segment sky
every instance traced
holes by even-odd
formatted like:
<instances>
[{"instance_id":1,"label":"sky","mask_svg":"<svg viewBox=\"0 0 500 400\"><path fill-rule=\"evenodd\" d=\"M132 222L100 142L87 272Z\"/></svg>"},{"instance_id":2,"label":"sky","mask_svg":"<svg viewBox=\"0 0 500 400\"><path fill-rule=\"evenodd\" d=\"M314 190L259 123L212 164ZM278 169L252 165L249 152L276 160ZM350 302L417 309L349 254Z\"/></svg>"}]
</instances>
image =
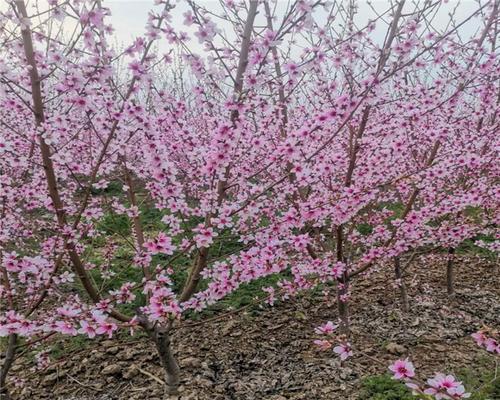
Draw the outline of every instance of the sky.
<instances>
[{"instance_id":1,"label":"sky","mask_svg":"<svg viewBox=\"0 0 500 400\"><path fill-rule=\"evenodd\" d=\"M112 15L108 20L114 28L114 43L120 47L130 44L135 38L144 34L149 10L155 7L158 11L159 7L154 5L154 0L102 0L103 6L110 8ZM435 21L435 27L443 29L449 21L448 13L458 5L456 12L459 21L466 17L479 6L474 0L450 1L443 5ZM178 4L173 12L174 18L172 22L174 29L186 31L193 37L189 47L195 52L202 53L202 47L192 34L194 27L189 28L183 25L182 13L189 9L184 1L174 1ZM376 16L365 0L358 0L358 26L365 26L368 20ZM219 8L219 0L196 0L197 3L216 13ZM380 23L372 34L376 41L383 41L387 27ZM390 1L382 0L372 0L373 7L379 11L384 11L390 7ZM463 31L467 35L473 34L475 30L480 28L476 21L472 21ZM411 11L413 3L422 4L424 0L408 0L404 10ZM31 5L36 3L47 6L47 0L26 0L28 4L28 13ZM278 9L284 13L289 0L278 0ZM322 15L327 15L321 8L315 12L315 20L320 24ZM165 40L160 40L159 50L164 53L169 47ZM0 11L8 6L6 0L0 0ZM347 2L348 0L336 0ZM272 5L273 0L269 0Z\"/></svg>"},{"instance_id":2,"label":"sky","mask_svg":"<svg viewBox=\"0 0 500 400\"><path fill-rule=\"evenodd\" d=\"M143 33L148 13L153 5L153 0L103 0L103 4L112 11L111 22L115 30L115 37L118 43L128 42ZM440 28L444 28L448 22L449 18L448 13L458 5L456 12L456 16L459 21L468 16L472 12L478 8L477 2L472 0L458 1L450 1L443 5L435 20L436 27ZM365 25L369 19L373 19L375 15L365 0L360 0L357 18L360 26ZM186 5L181 2L176 6L175 15L177 16L172 22L173 27L185 31L189 29L183 25L181 14L188 9ZM390 7L390 1L380 0L375 0L370 2L377 11L384 11ZM197 0L196 2L204 6L210 10L215 10L219 9L219 1L215 0ZM375 31L374 35L379 36L382 41L385 35L386 27L380 25L380 32ZM411 10L414 2L421 4L423 0L406 1L405 10ZM464 30L471 35L478 26L472 23ZM285 11L288 0L278 0L278 7ZM320 9L315 13L318 22L321 18L321 14L327 14ZM197 40L193 40L193 44L196 48L196 41ZM346 0L339 0L347 2Z\"/></svg>"}]
</instances>

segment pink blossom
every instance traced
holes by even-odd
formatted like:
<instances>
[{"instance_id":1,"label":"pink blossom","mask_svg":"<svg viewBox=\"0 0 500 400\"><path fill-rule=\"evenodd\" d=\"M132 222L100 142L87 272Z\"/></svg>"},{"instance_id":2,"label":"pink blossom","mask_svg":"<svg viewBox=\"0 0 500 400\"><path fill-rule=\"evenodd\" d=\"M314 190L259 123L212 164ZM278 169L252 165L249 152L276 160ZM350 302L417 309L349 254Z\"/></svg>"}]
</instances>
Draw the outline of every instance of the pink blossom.
<instances>
[{"instance_id":1,"label":"pink blossom","mask_svg":"<svg viewBox=\"0 0 500 400\"><path fill-rule=\"evenodd\" d=\"M339 345L333 348L333 351L340 356L341 360L344 361L353 355L353 352L351 347L349 343L346 342Z\"/></svg>"},{"instance_id":2,"label":"pink blossom","mask_svg":"<svg viewBox=\"0 0 500 400\"><path fill-rule=\"evenodd\" d=\"M471 335L474 340L475 340L477 345L479 346L483 346L485 344L487 337L482 331L477 331L479 332L476 332Z\"/></svg>"},{"instance_id":3,"label":"pink blossom","mask_svg":"<svg viewBox=\"0 0 500 400\"><path fill-rule=\"evenodd\" d=\"M493 338L487 338L484 344L485 347L487 351L492 352L499 352L499 343Z\"/></svg>"},{"instance_id":4,"label":"pink blossom","mask_svg":"<svg viewBox=\"0 0 500 400\"><path fill-rule=\"evenodd\" d=\"M56 321L54 326L54 330L62 334L74 336L78 333L77 331L71 323L66 321Z\"/></svg>"},{"instance_id":5,"label":"pink blossom","mask_svg":"<svg viewBox=\"0 0 500 400\"><path fill-rule=\"evenodd\" d=\"M86 335L91 339L95 337L97 333L96 328L92 325L87 322L88 321L83 320L79 322L81 327L78 331L78 333Z\"/></svg>"},{"instance_id":6,"label":"pink blossom","mask_svg":"<svg viewBox=\"0 0 500 400\"><path fill-rule=\"evenodd\" d=\"M145 242L145 246L151 254L158 254L162 253L163 254L172 255L176 248L172 243L172 239L168 236L162 232L160 232L155 239L156 240Z\"/></svg>"},{"instance_id":7,"label":"pink blossom","mask_svg":"<svg viewBox=\"0 0 500 400\"><path fill-rule=\"evenodd\" d=\"M326 340L314 340L313 343L317 346L318 346L320 350L324 351L329 349L332 347L332 343L330 341Z\"/></svg>"},{"instance_id":8,"label":"pink blossom","mask_svg":"<svg viewBox=\"0 0 500 400\"><path fill-rule=\"evenodd\" d=\"M106 335L110 338L112 337L114 332L118 329L117 325L111 322L103 321L97 321L98 324L95 332L98 334Z\"/></svg>"},{"instance_id":9,"label":"pink blossom","mask_svg":"<svg viewBox=\"0 0 500 400\"><path fill-rule=\"evenodd\" d=\"M194 17L191 11L188 10L183 14L184 18L184 25L188 26L192 25L194 21Z\"/></svg>"},{"instance_id":10,"label":"pink blossom","mask_svg":"<svg viewBox=\"0 0 500 400\"><path fill-rule=\"evenodd\" d=\"M333 333L337 327L338 326L332 323L334 322L329 321L322 325L315 328L315 333L320 334L325 334L327 335Z\"/></svg>"},{"instance_id":11,"label":"pink blossom","mask_svg":"<svg viewBox=\"0 0 500 400\"><path fill-rule=\"evenodd\" d=\"M414 377L415 375L414 367L412 363L408 359L402 360L398 360L388 368L392 371L394 375L394 379L399 379L397 380L403 379L403 380Z\"/></svg>"},{"instance_id":12,"label":"pink blossom","mask_svg":"<svg viewBox=\"0 0 500 400\"><path fill-rule=\"evenodd\" d=\"M192 230L197 233L194 238L196 243L197 247L201 248L205 247L209 247L209 246L213 241L214 237L218 236L217 235L213 228L209 227L205 227L205 226L201 224L196 228Z\"/></svg>"},{"instance_id":13,"label":"pink blossom","mask_svg":"<svg viewBox=\"0 0 500 400\"><path fill-rule=\"evenodd\" d=\"M209 21L199 26L197 32L195 32L195 35L198 39L199 43L203 44L203 43L212 41L216 34L216 27L214 23L210 21Z\"/></svg>"},{"instance_id":14,"label":"pink blossom","mask_svg":"<svg viewBox=\"0 0 500 400\"><path fill-rule=\"evenodd\" d=\"M425 394L433 395L437 400L446 399L450 396L457 399L462 398L466 398L470 397L471 393L466 393L464 387L461 382L457 381L455 377L451 375L446 375L439 373L433 378L428 380L427 382L430 387L424 390Z\"/></svg>"},{"instance_id":15,"label":"pink blossom","mask_svg":"<svg viewBox=\"0 0 500 400\"><path fill-rule=\"evenodd\" d=\"M283 66L284 68L288 73L291 78L296 77L299 73L299 68L297 64L293 63L288 63Z\"/></svg>"},{"instance_id":16,"label":"pink blossom","mask_svg":"<svg viewBox=\"0 0 500 400\"><path fill-rule=\"evenodd\" d=\"M129 63L129 69L131 70L133 77L138 78L140 78L145 72L145 71L144 67L140 61L131 61L133 62Z\"/></svg>"}]
</instances>

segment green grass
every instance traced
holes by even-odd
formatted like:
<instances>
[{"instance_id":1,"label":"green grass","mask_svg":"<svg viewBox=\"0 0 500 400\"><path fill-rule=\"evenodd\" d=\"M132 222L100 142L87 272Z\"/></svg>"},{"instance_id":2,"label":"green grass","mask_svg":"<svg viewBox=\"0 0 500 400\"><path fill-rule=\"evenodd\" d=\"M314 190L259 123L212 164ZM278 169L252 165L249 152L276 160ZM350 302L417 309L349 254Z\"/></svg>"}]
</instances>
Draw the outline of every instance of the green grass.
<instances>
[{"instance_id":1,"label":"green grass","mask_svg":"<svg viewBox=\"0 0 500 400\"><path fill-rule=\"evenodd\" d=\"M50 355L55 361L63 357L70 355L75 352L86 348L90 348L95 342L82 335L78 335L73 337L64 337L65 340L59 340L55 341L51 347L50 351Z\"/></svg>"},{"instance_id":2,"label":"green grass","mask_svg":"<svg viewBox=\"0 0 500 400\"><path fill-rule=\"evenodd\" d=\"M113 212L107 212L97 224L97 229L107 236L118 235L128 237L131 233L131 223L130 219L127 215L121 214L117 214Z\"/></svg>"},{"instance_id":3,"label":"green grass","mask_svg":"<svg viewBox=\"0 0 500 400\"><path fill-rule=\"evenodd\" d=\"M462 368L457 373L458 379L462 381L467 391L472 393L470 400L496 400L500 399L500 376L495 377L495 367L490 357L485 356L477 362L478 365L473 368Z\"/></svg>"},{"instance_id":4,"label":"green grass","mask_svg":"<svg viewBox=\"0 0 500 400\"><path fill-rule=\"evenodd\" d=\"M95 196L104 195L113 196L122 195L123 193L123 185L120 181L116 180L108 183L107 187L104 189L98 189L94 187L91 188L91 194Z\"/></svg>"},{"instance_id":5,"label":"green grass","mask_svg":"<svg viewBox=\"0 0 500 400\"><path fill-rule=\"evenodd\" d=\"M247 283L242 284L238 289L221 300L221 308L237 308L248 305L256 298L262 298L267 294L261 290L270 286L274 286L283 276L279 274L274 274L265 276Z\"/></svg>"},{"instance_id":6,"label":"green grass","mask_svg":"<svg viewBox=\"0 0 500 400\"><path fill-rule=\"evenodd\" d=\"M473 238L464 240L457 248L457 254L476 254L480 256L490 260L494 260L497 258L497 254L487 249L478 246L473 243L477 240L481 240L487 243L491 243L495 241L494 237L480 234Z\"/></svg>"},{"instance_id":7,"label":"green grass","mask_svg":"<svg viewBox=\"0 0 500 400\"><path fill-rule=\"evenodd\" d=\"M404 384L399 381L394 380L388 375L378 375L376 376L371 376L363 379L362 384L361 391L358 398L360 400L414 400L418 398L412 395L409 389Z\"/></svg>"},{"instance_id":8,"label":"green grass","mask_svg":"<svg viewBox=\"0 0 500 400\"><path fill-rule=\"evenodd\" d=\"M361 235L366 236L372 234L373 230L373 226L367 223L360 223L356 228Z\"/></svg>"},{"instance_id":9,"label":"green grass","mask_svg":"<svg viewBox=\"0 0 500 400\"><path fill-rule=\"evenodd\" d=\"M141 223L144 231L147 232L155 231L155 232L159 231L165 227L165 224L161 220L165 214L156 208L154 207L148 207L143 204L139 207L140 213Z\"/></svg>"},{"instance_id":10,"label":"green grass","mask_svg":"<svg viewBox=\"0 0 500 400\"><path fill-rule=\"evenodd\" d=\"M496 400L500 399L500 376L495 379L495 372L491 360L484 357L474 368L470 367L460 369L456 375L458 380L463 382L466 391L472 393L469 400ZM402 382L392 379L390 375L385 374L366 377L362 380L360 392L358 396L358 400L422 400L427 398L413 395L410 391Z\"/></svg>"}]
</instances>

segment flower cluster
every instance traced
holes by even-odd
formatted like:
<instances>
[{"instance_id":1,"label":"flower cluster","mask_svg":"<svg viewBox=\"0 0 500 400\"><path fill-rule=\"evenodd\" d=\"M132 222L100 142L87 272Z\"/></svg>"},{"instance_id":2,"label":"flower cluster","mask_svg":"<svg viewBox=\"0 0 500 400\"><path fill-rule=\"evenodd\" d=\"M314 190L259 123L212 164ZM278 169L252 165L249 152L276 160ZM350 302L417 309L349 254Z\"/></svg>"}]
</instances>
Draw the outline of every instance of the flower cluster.
<instances>
[{"instance_id":1,"label":"flower cluster","mask_svg":"<svg viewBox=\"0 0 500 400\"><path fill-rule=\"evenodd\" d=\"M466 392L462 382L456 380L455 376L436 373L434 377L427 380L426 383L421 383L415 380L415 369L413 363L407 359L395 361L392 365L389 366L389 370L393 373L393 378L395 379L404 381L406 386L413 390L412 391L414 395L427 395L437 400L455 400L469 398L472 394Z\"/></svg>"},{"instance_id":2,"label":"flower cluster","mask_svg":"<svg viewBox=\"0 0 500 400\"><path fill-rule=\"evenodd\" d=\"M327 339L318 339L314 340L314 344L321 350L327 350L333 347L333 352L339 356L342 361L346 360L353 355L353 351L349 342L344 339L342 335L335 335L335 331L337 330L338 326L334 324L330 321L329 321L322 325L315 328L315 333L319 335L323 335L327 337ZM337 341L338 345L334 346Z\"/></svg>"},{"instance_id":3,"label":"flower cluster","mask_svg":"<svg viewBox=\"0 0 500 400\"><path fill-rule=\"evenodd\" d=\"M481 347L494 354L500 354L500 349L499 332L495 330L488 328L479 331L471 335L475 341L477 345Z\"/></svg>"}]
</instances>

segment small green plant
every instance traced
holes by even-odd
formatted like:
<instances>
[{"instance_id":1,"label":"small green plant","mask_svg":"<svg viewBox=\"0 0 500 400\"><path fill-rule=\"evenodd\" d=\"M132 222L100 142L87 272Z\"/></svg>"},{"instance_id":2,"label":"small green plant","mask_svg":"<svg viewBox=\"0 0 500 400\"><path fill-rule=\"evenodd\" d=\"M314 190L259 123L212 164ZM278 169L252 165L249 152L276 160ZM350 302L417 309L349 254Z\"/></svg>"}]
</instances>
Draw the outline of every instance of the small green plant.
<instances>
[{"instance_id":1,"label":"small green plant","mask_svg":"<svg viewBox=\"0 0 500 400\"><path fill-rule=\"evenodd\" d=\"M367 223L360 223L356 228L360 234L365 236L369 235L373 233L373 226Z\"/></svg>"},{"instance_id":2,"label":"small green plant","mask_svg":"<svg viewBox=\"0 0 500 400\"><path fill-rule=\"evenodd\" d=\"M372 376L363 379L362 384L361 392L359 396L359 400L417 400L418 398L412 395L411 391L402 383L393 379L388 375L378 375Z\"/></svg>"},{"instance_id":3,"label":"small green plant","mask_svg":"<svg viewBox=\"0 0 500 400\"><path fill-rule=\"evenodd\" d=\"M50 350L50 355L53 360L58 360L64 357L66 357L76 352L84 349L89 348L93 345L92 341L84 336L78 335L79 336L70 337L63 339L59 338L59 340L54 341L52 346Z\"/></svg>"},{"instance_id":4,"label":"small green plant","mask_svg":"<svg viewBox=\"0 0 500 400\"><path fill-rule=\"evenodd\" d=\"M485 358L478 361L478 365L474 368L463 368L458 371L457 376L458 380L462 381L467 391L471 393L469 400L500 400L500 379L495 373L495 368L491 368L491 361ZM385 374L366 377L362 380L360 393L358 397L359 400L419 400L430 399L430 397L415 396L411 392L402 382L392 379L391 376Z\"/></svg>"},{"instance_id":5,"label":"small green plant","mask_svg":"<svg viewBox=\"0 0 500 400\"><path fill-rule=\"evenodd\" d=\"M117 214L113 212L107 212L98 223L97 226L99 230L110 236L113 235L119 235L123 237L128 237L130 234L131 225L130 223L130 219L127 215L121 214Z\"/></svg>"},{"instance_id":6,"label":"small green plant","mask_svg":"<svg viewBox=\"0 0 500 400\"><path fill-rule=\"evenodd\" d=\"M471 396L468 400L495 400L500 399L500 377L495 374L495 368L491 368L491 361L488 361L486 358L479 361L479 368L462 368L457 375L463 382L467 390L471 392Z\"/></svg>"},{"instance_id":7,"label":"small green plant","mask_svg":"<svg viewBox=\"0 0 500 400\"><path fill-rule=\"evenodd\" d=\"M480 256L486 259L494 261L497 259L497 255L492 251L474 244L478 240L482 241L486 243L490 243L495 241L494 237L487 235L482 235L480 234L473 238L464 240L457 248L457 254L475 254Z\"/></svg>"}]
</instances>

